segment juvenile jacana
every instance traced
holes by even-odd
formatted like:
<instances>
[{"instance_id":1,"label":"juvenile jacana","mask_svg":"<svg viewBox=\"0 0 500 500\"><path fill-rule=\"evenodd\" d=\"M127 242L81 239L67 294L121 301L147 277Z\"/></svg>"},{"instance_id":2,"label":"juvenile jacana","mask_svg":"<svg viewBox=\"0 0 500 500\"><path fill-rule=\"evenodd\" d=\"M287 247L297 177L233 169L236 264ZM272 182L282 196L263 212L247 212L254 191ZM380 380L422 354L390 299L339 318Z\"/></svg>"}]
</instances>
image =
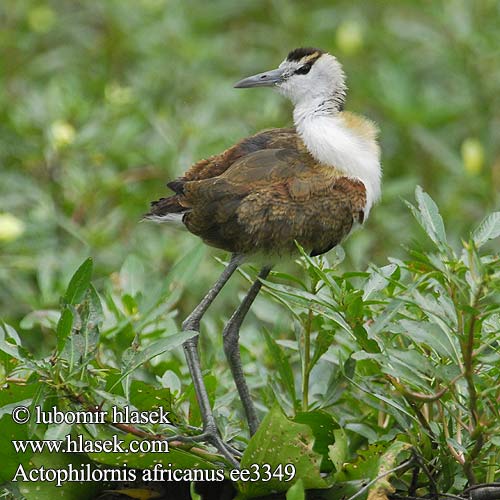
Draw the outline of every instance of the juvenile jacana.
<instances>
[{"instance_id":1,"label":"juvenile jacana","mask_svg":"<svg viewBox=\"0 0 500 500\"><path fill-rule=\"evenodd\" d=\"M341 65L334 56L315 48L299 48L290 52L278 68L246 78L235 84L235 88L275 87L294 104L294 127L265 130L242 140L222 153L196 163L181 177L167 184L175 194L154 202L146 218L160 222L178 221L209 245L231 252L232 258L217 281L196 308L183 323L182 329L199 331L202 316L235 270L246 258L257 255L266 263L241 304L227 323L223 331L224 349L246 414L251 434L256 431L258 420L242 370L238 343L241 324L276 259L295 254L297 242L313 256L327 252L341 242L355 226L365 221L373 204L380 197L381 169L376 125L362 117L343 110L346 94L345 78ZM231 458L231 450L220 438L204 385L197 347L197 336L185 343L184 349L203 419L204 431L198 438L212 442L225 456Z\"/></svg>"}]
</instances>

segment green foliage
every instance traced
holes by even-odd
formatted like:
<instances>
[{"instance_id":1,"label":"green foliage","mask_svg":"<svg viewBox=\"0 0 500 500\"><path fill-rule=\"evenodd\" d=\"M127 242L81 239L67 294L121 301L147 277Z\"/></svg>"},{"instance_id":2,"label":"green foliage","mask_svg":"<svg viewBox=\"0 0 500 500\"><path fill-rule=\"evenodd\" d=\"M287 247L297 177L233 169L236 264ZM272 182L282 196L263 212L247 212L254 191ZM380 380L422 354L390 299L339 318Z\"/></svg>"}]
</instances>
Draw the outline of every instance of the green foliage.
<instances>
[{"instance_id":1,"label":"green foliage","mask_svg":"<svg viewBox=\"0 0 500 500\"><path fill-rule=\"evenodd\" d=\"M0 5L1 34L0 147L0 316L16 326L32 310L54 310L73 271L87 256L93 255L97 289L132 253L146 272L166 273L176 259L193 247L193 237L149 223L138 224L150 201L166 193L165 182L181 173L194 161L220 151L258 129L291 125L290 105L270 89L247 91L232 89L232 84L243 76L275 66L289 50L303 44L330 49L343 62L349 83L348 110L364 114L379 124L384 173L383 201L371 214L366 230L355 233L346 244L344 270L365 268L368 262L385 263L388 255L402 257L401 244L410 244L417 226L401 211L401 197L409 198L416 184L422 185L436 201L448 223L448 239L454 245L483 214L498 208L500 187L499 134L495 119L500 113L498 94L500 66L496 64L500 13L494 0L415 3L365 2L314 0L308 3L262 0L214 0L208 4L199 0L86 1L78 3L61 0L5 0ZM185 283L188 291L179 301L182 313L195 306L198 289L207 287L217 274L213 265L202 262L196 283ZM41 324L29 329L30 343L43 350L45 329ZM228 300L214 304L218 315L229 314Z\"/></svg>"},{"instance_id":2,"label":"green foliage","mask_svg":"<svg viewBox=\"0 0 500 500\"><path fill-rule=\"evenodd\" d=\"M337 499L355 494L362 486L370 498L385 496L395 491L411 495L418 484L419 492L460 492L466 485L498 479L499 427L500 258L479 250L489 238L497 236L498 212L485 219L458 251L448 244L444 224L434 201L418 187L416 191L417 207L410 207L435 248L429 251L415 247L409 260L391 259L391 264L379 268L373 265L364 273L339 273L324 257L312 258L303 253L297 263L303 268L306 280L291 279L285 285L286 274L278 274L264 286L268 297L290 311L295 340L280 339L278 331L262 333L267 349L261 365L262 376L270 385L251 386L257 397L270 407L256 434L247 442L242 419L226 412L237 402L230 402L222 384L209 384L223 434L244 450L240 467L251 470L255 464L277 472L270 480L238 481L238 498L255 498L275 491L286 492L287 498L303 498L303 490L324 489L324 498ZM0 417L4 430L2 452L8 463L22 463L29 468L39 463L56 468L61 464L59 454L24 453L14 456L11 439L57 439L69 433L93 440L110 439L115 433L128 444L132 439L164 439L179 434L192 435L200 419L186 374L179 370L178 348L193 332L175 332L169 307L176 289L166 288L161 296L149 297L151 291L140 286L144 270L129 258L119 274L127 277L120 295L110 289L100 298L91 283L91 264L88 259L75 271L61 302L59 320L52 323L53 352L45 358L35 358L12 326L2 325L0 347L3 357L5 389L0 392ZM15 406L58 408L63 411L92 408L100 402L103 409L126 405L139 410L168 409L172 425L150 424L113 428L110 424L18 425L9 416ZM167 468L224 468L229 475L229 464L210 447L173 441L169 453L91 452L77 459L65 454L66 463L91 463L93 467L153 468L157 462ZM111 349L109 339L130 329L127 342ZM282 467L292 463L295 472L291 481L284 481ZM170 279L180 270L187 272L185 257L173 268ZM2 477L8 481L16 470L7 466ZM71 488L65 488L65 498L79 498ZM32 484L19 488L30 499ZM340 249L334 257L343 258Z\"/></svg>"}]
</instances>

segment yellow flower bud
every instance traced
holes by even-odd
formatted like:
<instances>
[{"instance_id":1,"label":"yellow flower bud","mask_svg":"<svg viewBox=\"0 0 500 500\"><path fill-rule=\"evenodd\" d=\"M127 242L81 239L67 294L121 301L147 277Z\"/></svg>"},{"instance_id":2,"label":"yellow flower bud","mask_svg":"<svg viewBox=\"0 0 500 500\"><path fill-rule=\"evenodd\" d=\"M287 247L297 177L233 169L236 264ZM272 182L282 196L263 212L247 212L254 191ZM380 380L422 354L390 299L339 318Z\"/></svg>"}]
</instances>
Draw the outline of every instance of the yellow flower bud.
<instances>
[{"instance_id":1,"label":"yellow flower bud","mask_svg":"<svg viewBox=\"0 0 500 500\"><path fill-rule=\"evenodd\" d=\"M339 49L346 54L354 54L360 50L363 45L363 30L361 25L355 21L344 21L338 26L336 33L336 43Z\"/></svg>"},{"instance_id":2,"label":"yellow flower bud","mask_svg":"<svg viewBox=\"0 0 500 500\"><path fill-rule=\"evenodd\" d=\"M55 148L61 148L74 142L76 132L74 128L70 123L63 121L56 121L51 125L50 130L50 135L52 143Z\"/></svg>"},{"instance_id":3,"label":"yellow flower bud","mask_svg":"<svg viewBox=\"0 0 500 500\"><path fill-rule=\"evenodd\" d=\"M25 228L24 222L13 215L9 213L0 213L0 242L7 242L12 241L16 239L24 232Z\"/></svg>"},{"instance_id":4,"label":"yellow flower bud","mask_svg":"<svg viewBox=\"0 0 500 500\"><path fill-rule=\"evenodd\" d=\"M484 165L484 149L482 143L476 138L468 138L463 141L461 148L461 153L465 171L472 175L477 175L481 172Z\"/></svg>"}]
</instances>

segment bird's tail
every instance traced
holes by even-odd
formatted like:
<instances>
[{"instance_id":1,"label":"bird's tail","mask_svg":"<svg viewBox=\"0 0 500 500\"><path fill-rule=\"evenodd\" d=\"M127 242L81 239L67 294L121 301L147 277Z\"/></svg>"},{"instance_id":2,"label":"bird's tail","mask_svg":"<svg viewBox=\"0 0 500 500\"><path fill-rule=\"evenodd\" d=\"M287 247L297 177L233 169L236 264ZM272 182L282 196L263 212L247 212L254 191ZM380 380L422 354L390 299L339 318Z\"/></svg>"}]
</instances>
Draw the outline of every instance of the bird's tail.
<instances>
[{"instance_id":1,"label":"bird's tail","mask_svg":"<svg viewBox=\"0 0 500 500\"><path fill-rule=\"evenodd\" d=\"M190 210L180 204L179 195L174 195L172 196L160 199L151 203L150 212L144 215L144 220L151 220L157 222L171 222L182 223L183 215Z\"/></svg>"}]
</instances>

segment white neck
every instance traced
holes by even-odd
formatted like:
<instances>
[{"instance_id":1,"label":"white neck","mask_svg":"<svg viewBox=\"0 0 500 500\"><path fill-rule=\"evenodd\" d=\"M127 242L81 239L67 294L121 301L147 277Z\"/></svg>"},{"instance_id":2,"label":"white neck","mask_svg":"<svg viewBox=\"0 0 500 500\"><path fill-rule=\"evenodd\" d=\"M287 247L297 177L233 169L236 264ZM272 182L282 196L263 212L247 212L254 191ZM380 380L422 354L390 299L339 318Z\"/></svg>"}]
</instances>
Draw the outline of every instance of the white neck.
<instances>
[{"instance_id":1,"label":"white neck","mask_svg":"<svg viewBox=\"0 0 500 500\"><path fill-rule=\"evenodd\" d=\"M364 137L348 126L340 113L330 107L325 99L316 98L296 105L294 112L294 123L299 134L311 155L318 161L336 168L348 176L361 180L365 186L367 199L365 209L366 218L373 204L380 197L381 185L381 176L380 155L378 147L375 141Z\"/></svg>"}]
</instances>

